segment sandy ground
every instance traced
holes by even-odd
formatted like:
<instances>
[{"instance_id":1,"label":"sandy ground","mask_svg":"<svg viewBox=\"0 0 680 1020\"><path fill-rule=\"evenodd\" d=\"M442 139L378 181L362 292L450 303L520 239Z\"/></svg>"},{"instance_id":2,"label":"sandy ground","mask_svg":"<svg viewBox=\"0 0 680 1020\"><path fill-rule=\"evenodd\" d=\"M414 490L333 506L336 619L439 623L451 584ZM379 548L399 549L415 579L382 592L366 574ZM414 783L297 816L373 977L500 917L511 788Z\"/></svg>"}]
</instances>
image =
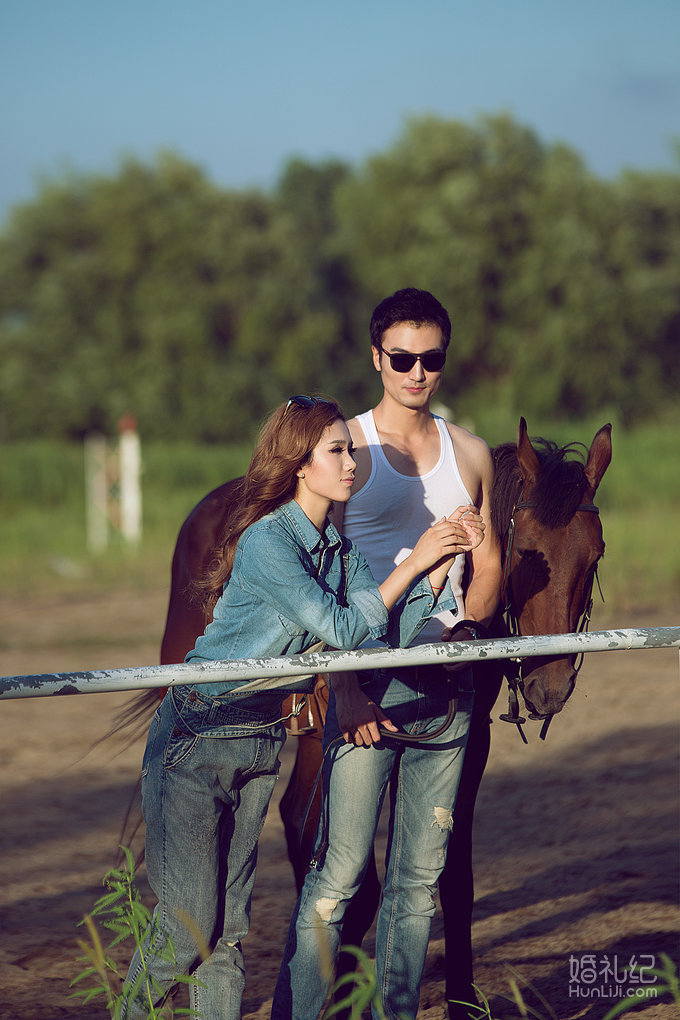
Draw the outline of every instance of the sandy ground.
<instances>
[{"instance_id":1,"label":"sandy ground","mask_svg":"<svg viewBox=\"0 0 680 1020\"><path fill-rule=\"evenodd\" d=\"M588 985L579 983L580 996L570 995L569 958L594 953L597 962L626 965L634 955L643 965L664 951L679 963L678 860L678 723L680 715L677 650L594 653L588 655L575 693L544 743L538 740L538 724L527 724L531 744L525 748L511 726L495 721L491 758L478 801L475 843L477 894L473 932L477 982L490 998L494 1017L518 1016L502 997L509 992L509 965L535 988L524 993L542 1018L552 1015L536 996L543 995L557 1020L602 1018L615 999L597 999ZM126 747L111 740L96 745L130 695L98 695L8 701L0 706L1 807L0 1019L106 1018L105 1009L69 998L69 980L79 971L76 924L101 892L101 876L113 865L121 824L141 761L143 737ZM0 599L0 675L11 675L155 663L165 610L165 591L74 598L56 606L41 599L19 605ZM294 893L277 807L296 749L290 739L278 788L262 840L251 931L246 944L248 979L243 1016L266 1019ZM442 929L439 914L434 923L418 1020L443 1020ZM670 610L614 622L619 627L678 625L680 611ZM663 1020L678 1015L673 1005L646 997L634 1015ZM609 625L595 619L594 630Z\"/></svg>"}]
</instances>

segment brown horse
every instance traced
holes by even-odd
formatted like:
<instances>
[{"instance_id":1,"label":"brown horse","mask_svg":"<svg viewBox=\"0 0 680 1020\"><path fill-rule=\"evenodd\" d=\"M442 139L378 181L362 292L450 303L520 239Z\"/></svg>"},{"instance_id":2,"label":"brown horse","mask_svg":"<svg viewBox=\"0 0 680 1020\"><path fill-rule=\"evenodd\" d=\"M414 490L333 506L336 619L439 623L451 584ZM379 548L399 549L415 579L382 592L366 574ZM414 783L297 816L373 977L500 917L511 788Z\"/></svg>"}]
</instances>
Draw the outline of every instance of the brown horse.
<instances>
[{"instance_id":1,"label":"brown horse","mask_svg":"<svg viewBox=\"0 0 680 1020\"><path fill-rule=\"evenodd\" d=\"M606 425L595 435L584 466L573 445L562 448L547 440L529 441L525 420L521 418L517 444L504 444L493 451L496 473L492 496L492 517L502 545L503 569L502 607L491 632L525 635L574 632L588 623L596 565L604 550L601 525L593 498L611 459L611 425ZM445 929L447 990L451 1020L468 1016L453 1000L474 1002L471 938L473 887L471 851L474 805L490 748L490 712L499 694L504 668L498 661L475 665L475 703L446 864L439 887ZM226 482L208 494L191 512L180 529L173 558L170 600L161 651L161 663L180 663L206 625L203 611L190 595L192 581L200 575L226 521L241 481ZM298 891L309 861L319 805L312 804L303 834L300 830L321 759L321 735L327 702L325 686L320 680L300 727L295 767L280 807ZM503 718L522 726L516 692L521 691L531 717L548 720L561 709L573 690L579 665L571 654L525 660L509 673L511 709ZM374 860L345 918L342 943L360 945L377 909L380 887Z\"/></svg>"},{"instance_id":2,"label":"brown horse","mask_svg":"<svg viewBox=\"0 0 680 1020\"><path fill-rule=\"evenodd\" d=\"M548 440L529 441L524 418L520 420L517 444L503 444L493 450L495 473L491 499L493 524L501 541L503 575L500 609L491 627L491 633L523 635L572 633L588 627L592 605L592 589L598 563L604 552L601 522L593 498L612 457L611 425L604 425L594 437L584 466L573 443L563 448ZM499 694L503 673L508 680L510 703L508 713L500 717L521 727L517 690L521 691L531 718L545 720L541 734L544 738L550 718L560 711L572 693L581 660L571 655L524 659L520 662L475 664L475 697L470 732L454 814L455 822L439 887L445 932L446 992L451 1020L467 1020L469 1012L455 1002L474 1002L471 932L474 893L472 863L472 831L474 806L490 748L490 713Z\"/></svg>"}]
</instances>

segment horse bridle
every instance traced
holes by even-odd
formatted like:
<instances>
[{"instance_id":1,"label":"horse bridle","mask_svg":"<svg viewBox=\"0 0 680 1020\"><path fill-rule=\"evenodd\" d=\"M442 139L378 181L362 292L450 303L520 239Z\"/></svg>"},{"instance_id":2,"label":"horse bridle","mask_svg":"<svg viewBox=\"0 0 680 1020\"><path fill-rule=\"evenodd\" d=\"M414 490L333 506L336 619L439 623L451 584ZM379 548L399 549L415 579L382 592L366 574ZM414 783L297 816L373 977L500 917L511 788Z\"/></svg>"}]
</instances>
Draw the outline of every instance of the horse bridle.
<instances>
[{"instance_id":1,"label":"horse bridle","mask_svg":"<svg viewBox=\"0 0 680 1020\"><path fill-rule=\"evenodd\" d=\"M520 498L513 509L506 538L504 567L501 588L501 598L504 604L503 615L508 633L511 637L520 637L519 620L513 604L510 588L511 561L515 536L515 514L520 510L533 508L538 504L534 501ZM520 657L506 660L504 672L508 685L508 712L500 716L501 720L515 724L524 743L528 742L521 725L527 720L519 714L518 688L522 695L524 682L522 673L523 661ZM576 632L588 632L593 605L593 586L596 579L601 598L604 602L596 565L591 572L584 602L584 608ZM574 512L587 512L599 514L599 508L592 502L577 505ZM584 657L582 653L572 655L575 677L580 670ZM544 720L540 735L541 739L545 740L552 715L548 715ZM530 713L529 718L534 719L543 718Z\"/></svg>"}]
</instances>

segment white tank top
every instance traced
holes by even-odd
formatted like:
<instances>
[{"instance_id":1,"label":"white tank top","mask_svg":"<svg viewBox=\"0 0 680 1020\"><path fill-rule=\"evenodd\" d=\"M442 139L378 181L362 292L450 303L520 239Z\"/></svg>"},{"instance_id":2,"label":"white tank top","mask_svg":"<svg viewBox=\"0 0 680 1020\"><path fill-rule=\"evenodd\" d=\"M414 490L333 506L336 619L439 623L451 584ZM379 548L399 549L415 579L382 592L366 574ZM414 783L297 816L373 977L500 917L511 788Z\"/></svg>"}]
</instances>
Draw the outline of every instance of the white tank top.
<instances>
[{"instance_id":1,"label":"white tank top","mask_svg":"<svg viewBox=\"0 0 680 1020\"><path fill-rule=\"evenodd\" d=\"M422 533L437 520L449 515L459 506L473 502L464 485L458 467L450 434L444 420L433 415L440 437L440 456L435 466L426 474L418 476L405 476L395 470L385 456L374 420L373 411L356 416L367 441L371 462L371 471L368 480L356 494L352 494L345 508L343 531L358 547L367 559L375 579L380 583L409 555ZM451 612L445 611L430 619L413 643L420 644L440 641L443 626L452 626L456 619ZM458 620L462 619L464 608L461 585L465 556L459 553L449 573L450 583L458 605ZM365 642L376 646L380 642Z\"/></svg>"}]
</instances>

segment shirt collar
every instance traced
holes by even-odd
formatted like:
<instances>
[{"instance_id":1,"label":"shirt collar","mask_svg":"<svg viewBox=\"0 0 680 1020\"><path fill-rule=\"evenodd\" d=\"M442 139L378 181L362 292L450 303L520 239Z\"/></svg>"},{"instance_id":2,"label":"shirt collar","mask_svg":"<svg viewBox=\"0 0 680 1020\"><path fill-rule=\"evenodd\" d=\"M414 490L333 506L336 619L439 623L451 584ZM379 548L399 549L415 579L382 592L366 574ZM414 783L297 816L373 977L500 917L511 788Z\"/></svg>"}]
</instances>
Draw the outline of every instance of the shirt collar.
<instances>
[{"instance_id":1,"label":"shirt collar","mask_svg":"<svg viewBox=\"0 0 680 1020\"><path fill-rule=\"evenodd\" d=\"M313 553L318 552L320 548L341 545L342 540L334 525L326 518L323 531L319 533L297 502L293 499L279 508L280 512L284 514L291 522L295 528L308 552Z\"/></svg>"}]
</instances>

